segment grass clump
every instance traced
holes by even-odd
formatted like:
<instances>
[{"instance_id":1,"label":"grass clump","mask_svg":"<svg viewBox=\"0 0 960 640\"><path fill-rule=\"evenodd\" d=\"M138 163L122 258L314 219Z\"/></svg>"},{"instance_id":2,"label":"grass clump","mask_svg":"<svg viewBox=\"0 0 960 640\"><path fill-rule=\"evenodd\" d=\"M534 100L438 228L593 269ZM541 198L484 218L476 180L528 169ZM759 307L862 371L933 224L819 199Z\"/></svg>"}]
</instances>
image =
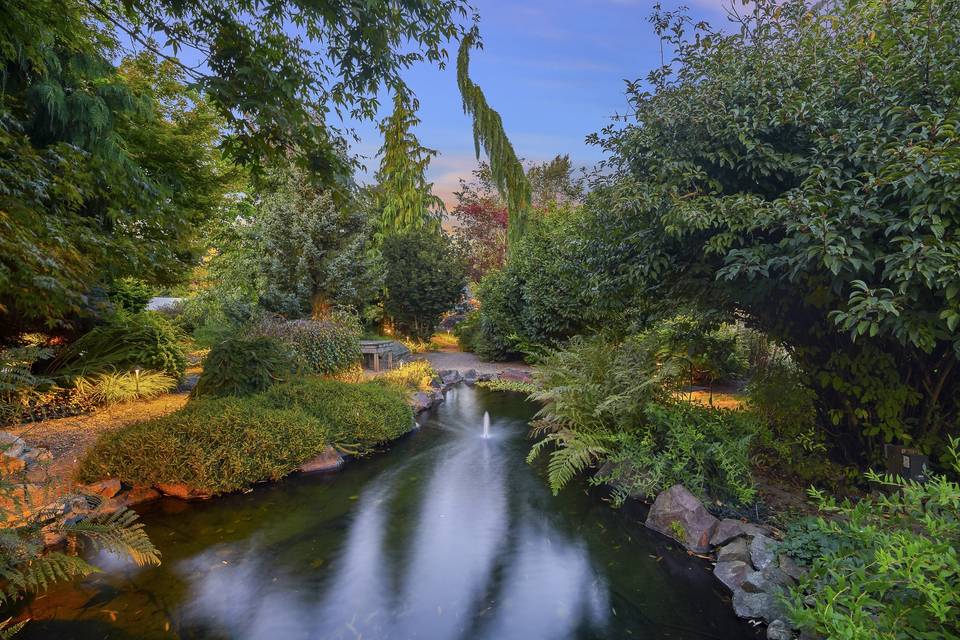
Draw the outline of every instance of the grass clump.
<instances>
[{"instance_id":1,"label":"grass clump","mask_svg":"<svg viewBox=\"0 0 960 640\"><path fill-rule=\"evenodd\" d=\"M133 372L113 372L78 378L75 382L75 387L78 394L86 400L95 404L113 404L135 400L153 398L170 391L176 387L177 381L172 377L164 373L153 371L143 371L139 373Z\"/></svg>"},{"instance_id":2,"label":"grass clump","mask_svg":"<svg viewBox=\"0 0 960 640\"><path fill-rule=\"evenodd\" d=\"M194 489L214 494L234 491L263 480L274 480L287 475L331 445L351 453L364 453L407 432L412 425L412 413L400 389L373 383L352 384L310 376L275 385L265 392L244 397L201 398L172 414L126 427L102 436L81 462L77 478L82 482L91 482L111 476L132 484L182 483Z\"/></svg>"},{"instance_id":3,"label":"grass clump","mask_svg":"<svg viewBox=\"0 0 960 640\"><path fill-rule=\"evenodd\" d=\"M375 380L383 384L392 385L409 391L431 391L431 382L437 374L429 362L417 360L408 363L404 363L379 375Z\"/></svg>"},{"instance_id":4,"label":"grass clump","mask_svg":"<svg viewBox=\"0 0 960 640\"><path fill-rule=\"evenodd\" d=\"M83 482L91 482L111 476L132 484L183 483L192 488L216 494L233 491L263 480L278 479L294 471L301 463L323 451L328 442L326 425L314 416L297 409L281 409L264 404L259 398L227 397L197 401L172 414L132 425L101 437L81 463L77 476Z\"/></svg>"},{"instance_id":5,"label":"grass clump","mask_svg":"<svg viewBox=\"0 0 960 640\"><path fill-rule=\"evenodd\" d=\"M272 388L262 395L262 400L266 405L279 408L288 407L304 411L327 425L332 442L338 449L354 454L363 454L410 431L413 420L412 412L401 389L372 382L352 384L316 377L305 377Z\"/></svg>"},{"instance_id":6,"label":"grass clump","mask_svg":"<svg viewBox=\"0 0 960 640\"><path fill-rule=\"evenodd\" d=\"M288 379L296 368L296 357L286 345L273 337L234 337L221 342L211 349L203 363L203 372L190 397L194 398L249 395L263 391L275 383Z\"/></svg>"}]
</instances>

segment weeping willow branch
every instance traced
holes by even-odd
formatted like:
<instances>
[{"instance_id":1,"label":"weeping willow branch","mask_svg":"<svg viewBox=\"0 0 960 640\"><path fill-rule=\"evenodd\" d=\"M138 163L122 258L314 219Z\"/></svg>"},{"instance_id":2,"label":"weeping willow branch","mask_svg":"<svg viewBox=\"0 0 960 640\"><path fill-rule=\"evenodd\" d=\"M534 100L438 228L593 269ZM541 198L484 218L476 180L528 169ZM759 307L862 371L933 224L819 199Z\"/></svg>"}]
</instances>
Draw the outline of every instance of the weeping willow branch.
<instances>
[{"instance_id":1,"label":"weeping willow branch","mask_svg":"<svg viewBox=\"0 0 960 640\"><path fill-rule=\"evenodd\" d=\"M507 204L508 214L508 246L512 245L523 235L528 213L531 206L531 188L520 162L504 130L501 116L489 106L481 88L469 78L469 50L476 45L477 32L474 30L467 34L461 42L458 56L457 71L458 86L462 97L464 111L473 118L473 131L476 155L479 160L482 145L488 158L494 183Z\"/></svg>"}]
</instances>

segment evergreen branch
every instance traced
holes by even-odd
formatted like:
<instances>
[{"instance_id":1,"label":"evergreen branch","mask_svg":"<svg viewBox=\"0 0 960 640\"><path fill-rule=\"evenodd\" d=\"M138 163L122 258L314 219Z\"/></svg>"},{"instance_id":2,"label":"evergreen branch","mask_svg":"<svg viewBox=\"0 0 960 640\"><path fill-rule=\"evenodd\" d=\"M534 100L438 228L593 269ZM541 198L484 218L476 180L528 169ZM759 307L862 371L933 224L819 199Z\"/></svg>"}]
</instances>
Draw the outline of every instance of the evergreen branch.
<instances>
[{"instance_id":1,"label":"evergreen branch","mask_svg":"<svg viewBox=\"0 0 960 640\"><path fill-rule=\"evenodd\" d=\"M508 246L512 245L524 234L528 213L531 207L532 189L523 168L505 132L501 116L490 107L481 88L469 78L469 51L477 42L477 32L474 28L461 41L457 66L457 79L463 103L464 112L473 118L473 130L476 156L479 160L481 145L488 156L493 182L508 205Z\"/></svg>"}]
</instances>

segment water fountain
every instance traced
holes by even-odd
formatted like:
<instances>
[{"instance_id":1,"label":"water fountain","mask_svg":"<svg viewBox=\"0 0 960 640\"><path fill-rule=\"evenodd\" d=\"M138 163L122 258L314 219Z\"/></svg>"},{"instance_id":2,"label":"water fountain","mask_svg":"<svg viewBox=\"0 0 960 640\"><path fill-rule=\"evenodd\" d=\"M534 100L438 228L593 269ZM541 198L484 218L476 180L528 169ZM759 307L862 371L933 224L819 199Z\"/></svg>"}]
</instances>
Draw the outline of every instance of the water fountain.
<instances>
[{"instance_id":1,"label":"water fountain","mask_svg":"<svg viewBox=\"0 0 960 640\"><path fill-rule=\"evenodd\" d=\"M490 419L489 412L485 411L483 418L483 429L482 438L486 439L490 439Z\"/></svg>"}]
</instances>

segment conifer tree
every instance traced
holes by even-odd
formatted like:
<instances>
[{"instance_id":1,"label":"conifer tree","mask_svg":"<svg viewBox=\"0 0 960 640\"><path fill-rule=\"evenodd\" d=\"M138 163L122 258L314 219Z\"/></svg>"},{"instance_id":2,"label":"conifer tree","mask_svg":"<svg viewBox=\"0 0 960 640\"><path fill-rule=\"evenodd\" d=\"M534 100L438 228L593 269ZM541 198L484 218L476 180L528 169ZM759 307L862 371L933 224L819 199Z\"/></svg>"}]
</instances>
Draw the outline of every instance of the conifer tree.
<instances>
[{"instance_id":1,"label":"conifer tree","mask_svg":"<svg viewBox=\"0 0 960 640\"><path fill-rule=\"evenodd\" d=\"M420 121L416 114L419 105L417 100L405 92L399 90L394 96L394 110L379 126L385 140L379 154L382 160L377 175L378 185L376 195L381 213L377 225L376 237L379 243L388 235L413 230L438 228L444 207L442 199L432 194L432 184L426 181L425 172L437 151L422 146L412 130Z\"/></svg>"},{"instance_id":2,"label":"conifer tree","mask_svg":"<svg viewBox=\"0 0 960 640\"><path fill-rule=\"evenodd\" d=\"M457 78L465 112L473 118L473 130L476 155L479 160L481 145L488 158L494 184L506 202L509 214L508 231L508 246L514 244L523 234L531 204L531 188L522 165L505 132L501 116L489 105L481 88L469 78L469 51L474 46L479 46L476 30L472 30L461 41L457 66Z\"/></svg>"}]
</instances>

